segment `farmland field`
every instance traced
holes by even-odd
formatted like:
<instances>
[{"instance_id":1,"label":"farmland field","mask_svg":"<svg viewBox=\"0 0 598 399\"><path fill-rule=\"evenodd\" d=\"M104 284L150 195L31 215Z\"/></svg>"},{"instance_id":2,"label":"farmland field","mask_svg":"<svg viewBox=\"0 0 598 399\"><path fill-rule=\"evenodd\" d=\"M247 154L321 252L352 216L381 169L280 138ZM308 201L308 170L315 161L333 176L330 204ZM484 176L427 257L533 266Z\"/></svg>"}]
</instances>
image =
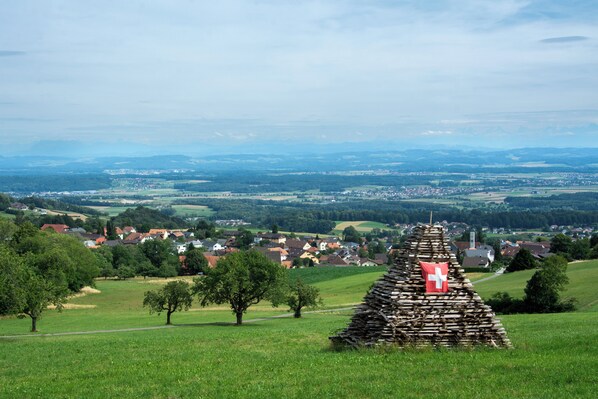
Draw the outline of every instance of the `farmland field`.
<instances>
[{"instance_id":1,"label":"farmland field","mask_svg":"<svg viewBox=\"0 0 598 399\"><path fill-rule=\"evenodd\" d=\"M386 225L382 223L370 221L336 221L337 225L335 227L333 231L334 233L338 234L342 233L344 229L352 225L358 232L363 233L371 232L374 228L385 229L389 229Z\"/></svg>"},{"instance_id":2,"label":"farmland field","mask_svg":"<svg viewBox=\"0 0 598 399\"><path fill-rule=\"evenodd\" d=\"M176 210L176 215L182 217L208 217L212 215L213 211L209 207L201 205L173 205L172 208Z\"/></svg>"},{"instance_id":3,"label":"farmland field","mask_svg":"<svg viewBox=\"0 0 598 399\"><path fill-rule=\"evenodd\" d=\"M529 398L594 397L598 366L598 320L596 316L598 293L592 286L598 277L598 261L570 264L571 294L578 297L581 311L563 314L501 316L515 350L467 349L443 350L414 350L380 349L335 352L330 347L327 337L347 325L352 311L305 314L303 319L282 318L268 319L267 316L285 314L286 308L274 309L264 303L250 309L245 320L260 319L240 327L232 327L233 316L224 306L173 314L174 327L156 330L109 332L85 335L7 338L0 339L0 397L89 398L123 397L162 398L235 397L320 397L395 398L438 397ZM38 325L44 333L136 327L158 327L164 323L164 316L149 315L141 307L142 293L166 281L156 279L123 281L99 280L96 287L102 292L77 298L72 303L94 305L94 308L47 312ZM369 287L385 270L379 268L363 268L357 273L340 269L315 268L292 271L320 288L327 307L342 307L359 302ZM484 297L498 289L519 294L530 272L518 272L482 282L477 287ZM0 319L0 335L27 334L28 320Z\"/></svg>"},{"instance_id":4,"label":"farmland field","mask_svg":"<svg viewBox=\"0 0 598 399\"><path fill-rule=\"evenodd\" d=\"M90 206L90 208L94 209L100 212L106 213L109 217L113 217L118 215L123 212L124 212L128 209L137 207L135 206L137 205L133 205L129 206Z\"/></svg>"}]
</instances>

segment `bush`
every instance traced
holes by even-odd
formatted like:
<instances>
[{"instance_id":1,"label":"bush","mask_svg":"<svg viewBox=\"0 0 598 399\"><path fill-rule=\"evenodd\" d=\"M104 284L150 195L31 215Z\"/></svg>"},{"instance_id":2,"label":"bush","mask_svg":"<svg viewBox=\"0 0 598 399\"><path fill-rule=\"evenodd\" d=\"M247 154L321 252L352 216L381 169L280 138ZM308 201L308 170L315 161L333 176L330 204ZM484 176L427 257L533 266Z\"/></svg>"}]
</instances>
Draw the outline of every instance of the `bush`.
<instances>
[{"instance_id":1,"label":"bush","mask_svg":"<svg viewBox=\"0 0 598 399\"><path fill-rule=\"evenodd\" d=\"M515 298L511 296L506 292L496 292L490 299L486 301L486 304L490 306L496 313L506 314L521 313L525 313L526 311L525 305L523 300Z\"/></svg>"},{"instance_id":2,"label":"bush","mask_svg":"<svg viewBox=\"0 0 598 399\"><path fill-rule=\"evenodd\" d=\"M509 264L506 270L507 272L511 272L523 270L534 269L537 265L536 261L530 251L523 247L513 258Z\"/></svg>"},{"instance_id":3,"label":"bush","mask_svg":"<svg viewBox=\"0 0 598 399\"><path fill-rule=\"evenodd\" d=\"M560 256L556 255L546 259L541 269L536 272L528 281L525 290L525 297L521 299L511 297L507 292L497 292L486 302L495 312L504 314L519 313L538 313L563 312L575 310L576 299L572 298L562 301L560 297L560 292L564 290L568 280L566 273L567 263L566 259Z\"/></svg>"},{"instance_id":4,"label":"bush","mask_svg":"<svg viewBox=\"0 0 598 399\"><path fill-rule=\"evenodd\" d=\"M574 300L570 300L566 302L561 302L560 297L560 292L564 290L569 281L566 274L567 264L567 260L560 256L556 255L546 259L541 269L537 271L527 283L524 300L530 311L536 313L559 312L574 309Z\"/></svg>"}]
</instances>

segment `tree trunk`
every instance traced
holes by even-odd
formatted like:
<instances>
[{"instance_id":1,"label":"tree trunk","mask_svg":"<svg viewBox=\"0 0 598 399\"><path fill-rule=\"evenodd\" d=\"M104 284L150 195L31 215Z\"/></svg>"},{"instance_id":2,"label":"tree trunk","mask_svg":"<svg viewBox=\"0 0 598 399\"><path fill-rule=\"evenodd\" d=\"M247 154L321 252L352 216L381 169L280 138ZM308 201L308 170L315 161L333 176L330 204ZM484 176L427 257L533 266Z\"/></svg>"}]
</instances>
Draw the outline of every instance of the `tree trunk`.
<instances>
[{"instance_id":1,"label":"tree trunk","mask_svg":"<svg viewBox=\"0 0 598 399\"><path fill-rule=\"evenodd\" d=\"M31 316L32 325L31 330L31 332L37 332L36 324L37 322L37 317Z\"/></svg>"},{"instance_id":2,"label":"tree trunk","mask_svg":"<svg viewBox=\"0 0 598 399\"><path fill-rule=\"evenodd\" d=\"M171 316L172 312L171 311L167 311L167 320L166 324L169 325L171 324Z\"/></svg>"},{"instance_id":3,"label":"tree trunk","mask_svg":"<svg viewBox=\"0 0 598 399\"><path fill-rule=\"evenodd\" d=\"M242 323L243 312L236 312L236 325L241 325Z\"/></svg>"},{"instance_id":4,"label":"tree trunk","mask_svg":"<svg viewBox=\"0 0 598 399\"><path fill-rule=\"evenodd\" d=\"M301 308L296 308L294 312L294 318L301 318Z\"/></svg>"}]
</instances>

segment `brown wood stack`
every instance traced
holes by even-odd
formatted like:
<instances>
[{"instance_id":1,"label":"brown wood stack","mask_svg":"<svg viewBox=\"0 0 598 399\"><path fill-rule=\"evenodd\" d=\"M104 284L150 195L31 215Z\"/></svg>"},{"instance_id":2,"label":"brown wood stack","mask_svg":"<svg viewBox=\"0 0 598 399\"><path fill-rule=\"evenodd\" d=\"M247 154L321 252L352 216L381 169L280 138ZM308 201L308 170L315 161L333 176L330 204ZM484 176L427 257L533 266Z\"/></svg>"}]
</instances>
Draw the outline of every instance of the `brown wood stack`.
<instances>
[{"instance_id":1,"label":"brown wood stack","mask_svg":"<svg viewBox=\"0 0 598 399\"><path fill-rule=\"evenodd\" d=\"M336 336L330 338L333 342L357 347L384 344L392 344L400 346L442 346L446 347L482 345L497 347L512 347L503 327L490 307L486 305L473 288L472 284L466 277L455 256L451 251L442 226L428 225L419 225L399 252L394 264L384 276L376 282L356 311L348 327ZM426 293L425 285L419 261L438 263L445 262L449 264L448 279L449 293Z\"/></svg>"}]
</instances>

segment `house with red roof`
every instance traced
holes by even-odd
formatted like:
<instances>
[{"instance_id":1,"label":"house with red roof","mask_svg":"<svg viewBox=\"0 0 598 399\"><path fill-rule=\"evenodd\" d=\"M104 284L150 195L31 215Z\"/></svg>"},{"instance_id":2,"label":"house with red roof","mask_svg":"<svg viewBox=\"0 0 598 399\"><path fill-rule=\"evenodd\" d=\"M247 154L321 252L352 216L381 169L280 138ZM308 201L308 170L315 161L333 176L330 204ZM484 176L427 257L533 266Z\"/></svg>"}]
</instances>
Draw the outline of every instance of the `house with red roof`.
<instances>
[{"instance_id":1,"label":"house with red roof","mask_svg":"<svg viewBox=\"0 0 598 399\"><path fill-rule=\"evenodd\" d=\"M60 224L44 224L41 228L42 231L46 231L46 230L50 229L56 232L56 233L63 234L67 232L69 228L69 226L68 225Z\"/></svg>"}]
</instances>

